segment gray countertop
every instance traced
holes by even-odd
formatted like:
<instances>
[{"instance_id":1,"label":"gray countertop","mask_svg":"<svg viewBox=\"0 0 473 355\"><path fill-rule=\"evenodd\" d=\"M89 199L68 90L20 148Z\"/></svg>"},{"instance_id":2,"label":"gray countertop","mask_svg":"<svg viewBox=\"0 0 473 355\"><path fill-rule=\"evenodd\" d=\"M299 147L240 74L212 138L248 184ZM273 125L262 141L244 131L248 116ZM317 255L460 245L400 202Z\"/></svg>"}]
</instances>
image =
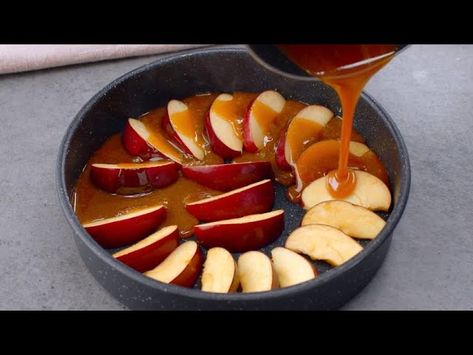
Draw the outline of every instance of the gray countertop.
<instances>
[{"instance_id":1,"label":"gray countertop","mask_svg":"<svg viewBox=\"0 0 473 355\"><path fill-rule=\"evenodd\" d=\"M413 174L410 199L403 217L395 232L391 248L384 264L371 283L344 308L347 309L473 309L473 213L473 136L473 46L412 46L396 58L370 82L366 89L392 116L403 135L409 150ZM157 57L143 57L10 75L0 76L0 309L125 309L122 305L111 297L88 272L75 247L71 230L62 214L56 196L54 174L58 147L67 127L80 108L100 89L115 78L143 64L151 62Z\"/></svg>"}]
</instances>

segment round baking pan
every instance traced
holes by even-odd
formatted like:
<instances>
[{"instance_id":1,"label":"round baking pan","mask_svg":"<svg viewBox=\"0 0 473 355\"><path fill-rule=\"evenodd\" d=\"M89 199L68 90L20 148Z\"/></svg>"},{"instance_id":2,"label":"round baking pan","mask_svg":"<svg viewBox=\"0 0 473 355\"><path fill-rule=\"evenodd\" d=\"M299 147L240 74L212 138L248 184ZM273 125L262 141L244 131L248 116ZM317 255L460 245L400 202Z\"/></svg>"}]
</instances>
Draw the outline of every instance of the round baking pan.
<instances>
[{"instance_id":1,"label":"round baking pan","mask_svg":"<svg viewBox=\"0 0 473 355\"><path fill-rule=\"evenodd\" d=\"M110 136L121 131L128 117L137 117L153 108L165 105L169 99L189 97L199 93L244 91L259 92L270 89L278 90L285 98L324 105L336 112L340 111L338 98L333 90L319 81L284 77L258 64L244 47L220 46L187 51L161 57L152 63L132 71L113 81L93 97L79 112L70 125L61 144L57 165L57 186L60 202L66 218L72 227L74 238L80 254L89 270L104 288L121 302L132 309L181 310L244 310L333 309L340 307L363 288L373 277L383 261L388 250L393 232L402 215L408 199L410 184L410 168L408 154L400 133L386 112L367 95L363 94L356 110L355 127L365 138L370 148L376 152L385 165L390 178L393 204L384 229L373 241L363 242L364 250L339 267L330 268L321 263L317 263L320 274L317 278L291 287L256 293L214 294L162 283L146 277L114 259L109 252L96 243L82 227L75 214L71 203L74 185L92 153ZM286 209L286 228L281 237L262 251L268 251L274 246L283 244L287 236L300 222L303 210L285 200L282 187L278 187L276 207Z\"/></svg>"}]
</instances>

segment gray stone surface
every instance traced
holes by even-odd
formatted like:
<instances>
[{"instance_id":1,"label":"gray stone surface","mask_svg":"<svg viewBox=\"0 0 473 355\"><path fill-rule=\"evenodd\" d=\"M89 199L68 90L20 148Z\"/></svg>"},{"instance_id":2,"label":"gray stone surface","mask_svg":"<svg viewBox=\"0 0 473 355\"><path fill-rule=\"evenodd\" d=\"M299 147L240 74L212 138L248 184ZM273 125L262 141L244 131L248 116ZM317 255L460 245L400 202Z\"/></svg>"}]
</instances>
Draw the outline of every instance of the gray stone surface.
<instances>
[{"instance_id":1,"label":"gray stone surface","mask_svg":"<svg viewBox=\"0 0 473 355\"><path fill-rule=\"evenodd\" d=\"M392 115L403 135L409 150L413 171L412 189L409 204L395 233L391 249L383 266L373 281L344 308L351 309L473 309L473 222L471 210L473 199L473 136L473 83L473 46L412 46L397 58L371 81L366 90ZM152 61L154 56L10 75L0 76L0 309L125 309L122 305L109 296L87 271L74 245L71 233L57 202L54 180L55 163L60 140L73 117L91 96L113 79L134 68Z\"/></svg>"}]
</instances>

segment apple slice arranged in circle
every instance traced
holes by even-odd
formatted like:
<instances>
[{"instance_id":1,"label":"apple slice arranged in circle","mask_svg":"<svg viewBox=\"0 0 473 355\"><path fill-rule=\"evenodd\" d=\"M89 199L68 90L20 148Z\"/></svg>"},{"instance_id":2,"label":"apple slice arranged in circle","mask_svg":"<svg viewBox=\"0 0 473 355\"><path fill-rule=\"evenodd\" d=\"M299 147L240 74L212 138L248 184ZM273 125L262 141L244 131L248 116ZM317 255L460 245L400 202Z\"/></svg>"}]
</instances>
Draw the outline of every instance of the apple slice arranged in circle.
<instances>
[{"instance_id":1,"label":"apple slice arranged in circle","mask_svg":"<svg viewBox=\"0 0 473 355\"><path fill-rule=\"evenodd\" d=\"M281 170L286 171L291 171L292 169L291 165L289 164L287 159L286 158L286 141L287 131L283 131L285 132L282 132L280 137L278 140L278 142L275 147L275 160L276 164Z\"/></svg>"},{"instance_id":2,"label":"apple slice arranged in circle","mask_svg":"<svg viewBox=\"0 0 473 355\"><path fill-rule=\"evenodd\" d=\"M128 120L122 135L122 142L124 147L130 155L138 156L145 160L156 157L164 157L172 160L181 165L185 160L183 153L177 149L159 132L151 132L144 123L139 120L131 118Z\"/></svg>"},{"instance_id":3,"label":"apple slice arranged in circle","mask_svg":"<svg viewBox=\"0 0 473 355\"><path fill-rule=\"evenodd\" d=\"M283 96L275 91L265 91L259 95L250 105L243 119L243 142L245 150L253 153L257 152L265 146L265 137L268 132L273 121L283 110L286 101Z\"/></svg>"},{"instance_id":4,"label":"apple slice arranged in circle","mask_svg":"<svg viewBox=\"0 0 473 355\"><path fill-rule=\"evenodd\" d=\"M319 134L324 126L331 120L334 115L332 111L325 107L320 105L312 105L306 107L297 113L295 117L291 120L286 133L281 136L276 152L276 161L279 167L284 170L290 170L295 163L302 152L319 137Z\"/></svg>"},{"instance_id":5,"label":"apple slice arranged in circle","mask_svg":"<svg viewBox=\"0 0 473 355\"><path fill-rule=\"evenodd\" d=\"M221 94L213 102L206 118L205 125L206 131L213 151L224 159L229 159L242 155L243 143L242 139L240 136L240 118L235 104L233 100L233 96L228 94Z\"/></svg>"},{"instance_id":6,"label":"apple slice arranged in circle","mask_svg":"<svg viewBox=\"0 0 473 355\"><path fill-rule=\"evenodd\" d=\"M114 254L113 257L139 272L144 272L153 269L163 261L172 251L178 247L179 233L177 226L174 225L163 228L137 243Z\"/></svg>"},{"instance_id":7,"label":"apple slice arranged in circle","mask_svg":"<svg viewBox=\"0 0 473 355\"><path fill-rule=\"evenodd\" d=\"M341 200L349 202L356 205L361 206L373 211L388 211L391 204L391 194L387 186L379 179L375 176L363 171L355 170L356 182L355 187L351 194L341 199L334 198L327 189L327 177L325 176L318 179L309 184L302 192L302 200L304 208L308 209L322 202L332 200Z\"/></svg>"},{"instance_id":8,"label":"apple slice arranged in circle","mask_svg":"<svg viewBox=\"0 0 473 355\"><path fill-rule=\"evenodd\" d=\"M160 264L155 268L143 274L160 282L177 285L184 287L192 287L201 271L204 257L197 243L193 241L189 241L182 244L178 247Z\"/></svg>"},{"instance_id":9,"label":"apple slice arranged in circle","mask_svg":"<svg viewBox=\"0 0 473 355\"><path fill-rule=\"evenodd\" d=\"M346 234L352 237L362 239L374 239L381 231L384 227L386 223L381 217L368 209L348 202L336 200L332 200L319 203L307 211L303 218L301 225L316 224L323 224L332 226L339 229Z\"/></svg>"},{"instance_id":10,"label":"apple slice arranged in circle","mask_svg":"<svg viewBox=\"0 0 473 355\"><path fill-rule=\"evenodd\" d=\"M288 249L281 247L276 247L271 252L274 268L278 277L280 287L287 287L310 280L317 276L317 271L313 265L306 259L302 256Z\"/></svg>"},{"instance_id":11,"label":"apple slice arranged in circle","mask_svg":"<svg viewBox=\"0 0 473 355\"><path fill-rule=\"evenodd\" d=\"M114 217L83 224L83 226L96 242L105 248L114 248L123 246L134 243L154 232L164 220L166 216L166 208L161 205L153 207L147 208Z\"/></svg>"},{"instance_id":12,"label":"apple slice arranged in circle","mask_svg":"<svg viewBox=\"0 0 473 355\"><path fill-rule=\"evenodd\" d=\"M141 121L129 117L125 126L122 136L122 143L126 151L131 155L136 156L140 156L142 159L147 160L153 157L163 157L156 148L149 144L147 140L150 136L149 132Z\"/></svg>"},{"instance_id":13,"label":"apple slice arranged in circle","mask_svg":"<svg viewBox=\"0 0 473 355\"><path fill-rule=\"evenodd\" d=\"M314 260L323 260L334 266L339 266L357 254L362 250L362 246L357 242L339 230L330 226L318 224L313 224L297 228L289 236L285 244L286 248L298 253L302 253L308 255Z\"/></svg>"},{"instance_id":14,"label":"apple slice arranged in circle","mask_svg":"<svg viewBox=\"0 0 473 355\"><path fill-rule=\"evenodd\" d=\"M161 188L169 185L175 182L178 178L178 166L175 162L169 161L157 161L155 162L135 163L113 164L92 164L90 174L92 180L96 186L108 192L114 193L122 187L127 188L144 187L149 186L155 188Z\"/></svg>"},{"instance_id":15,"label":"apple slice arranged in circle","mask_svg":"<svg viewBox=\"0 0 473 355\"><path fill-rule=\"evenodd\" d=\"M274 188L271 180L268 179L219 195L187 204L186 207L187 211L201 221L214 221L242 217L248 215L266 212L271 210L274 200Z\"/></svg>"},{"instance_id":16,"label":"apple slice arranged in circle","mask_svg":"<svg viewBox=\"0 0 473 355\"><path fill-rule=\"evenodd\" d=\"M339 140L323 140L311 145L301 153L294 166L294 170L297 182L296 190L301 191L312 182L324 176L331 171L337 169L338 165L340 146ZM367 172L377 177L387 184L389 180L386 171L381 162L374 152L369 149L369 147L362 143L351 141L349 145L349 158L348 163L349 167L356 168Z\"/></svg>"},{"instance_id":17,"label":"apple slice arranged in circle","mask_svg":"<svg viewBox=\"0 0 473 355\"><path fill-rule=\"evenodd\" d=\"M243 187L253 183L264 179L273 178L273 173L271 163L267 161L256 161L254 162L247 162L223 164L192 166L182 166L182 172L185 177L207 187L221 191L228 191Z\"/></svg>"},{"instance_id":18,"label":"apple slice arranged in circle","mask_svg":"<svg viewBox=\"0 0 473 355\"><path fill-rule=\"evenodd\" d=\"M259 249L264 246L270 243L280 236L284 228L284 210L277 210L265 213L249 215L244 217L225 220L198 225L194 226L194 234L197 240L204 246L209 248L214 247L222 247L231 252L242 252Z\"/></svg>"},{"instance_id":19,"label":"apple slice arranged in circle","mask_svg":"<svg viewBox=\"0 0 473 355\"><path fill-rule=\"evenodd\" d=\"M278 279L270 259L264 253L257 251L250 251L241 255L238 260L238 269L239 277L243 292L259 292L268 291L279 287Z\"/></svg>"},{"instance_id":20,"label":"apple slice arranged in circle","mask_svg":"<svg viewBox=\"0 0 473 355\"><path fill-rule=\"evenodd\" d=\"M217 247L208 250L206 260L205 262L201 280L202 288L201 286L202 291L220 293L232 293L237 291L239 284L237 265L231 254L226 249Z\"/></svg>"},{"instance_id":21,"label":"apple slice arranged in circle","mask_svg":"<svg viewBox=\"0 0 473 355\"><path fill-rule=\"evenodd\" d=\"M204 160L205 152L203 148L204 143L203 138L197 129L196 118L189 108L184 102L177 100L172 100L168 102L166 114L163 116L162 125L166 130L173 140L177 142L182 149L199 160Z\"/></svg>"}]
</instances>

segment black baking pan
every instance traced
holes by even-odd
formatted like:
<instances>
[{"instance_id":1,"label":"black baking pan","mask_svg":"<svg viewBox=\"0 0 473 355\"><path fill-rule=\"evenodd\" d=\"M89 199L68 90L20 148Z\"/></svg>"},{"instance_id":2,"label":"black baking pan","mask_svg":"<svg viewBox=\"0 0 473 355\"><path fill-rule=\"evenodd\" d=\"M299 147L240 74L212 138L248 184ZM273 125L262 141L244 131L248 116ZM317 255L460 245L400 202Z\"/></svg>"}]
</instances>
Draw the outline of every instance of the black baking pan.
<instances>
[{"instance_id":1,"label":"black baking pan","mask_svg":"<svg viewBox=\"0 0 473 355\"><path fill-rule=\"evenodd\" d=\"M390 178L393 203L385 228L373 241L363 242L364 250L338 268L330 268L321 263L316 264L320 273L318 278L291 287L258 293L213 294L162 283L146 277L114 259L111 254L96 243L83 228L76 217L71 203L74 185L92 153L110 136L122 130L128 117L137 117L153 108L165 105L168 100L188 97L199 93L244 91L259 92L269 89L278 90L285 98L324 105L339 113L339 101L334 91L319 81L284 77L258 64L243 46L221 46L197 49L164 56L153 62L128 73L112 82L99 92L83 107L70 124L60 147L57 165L57 185L60 202L72 230L80 254L89 270L108 292L131 309L184 310L293 310L337 309L360 291L373 277L385 258L394 230L402 215L408 199L410 184L410 169L408 153L400 133L389 116L375 101L365 94L361 97L356 112L355 127L366 139L368 145L375 151L386 166ZM286 201L282 188L277 188L277 199L275 208L284 208L286 212L286 227L281 237L262 251L267 252L275 246L283 244L287 236L300 222L303 212L301 208Z\"/></svg>"}]
</instances>

